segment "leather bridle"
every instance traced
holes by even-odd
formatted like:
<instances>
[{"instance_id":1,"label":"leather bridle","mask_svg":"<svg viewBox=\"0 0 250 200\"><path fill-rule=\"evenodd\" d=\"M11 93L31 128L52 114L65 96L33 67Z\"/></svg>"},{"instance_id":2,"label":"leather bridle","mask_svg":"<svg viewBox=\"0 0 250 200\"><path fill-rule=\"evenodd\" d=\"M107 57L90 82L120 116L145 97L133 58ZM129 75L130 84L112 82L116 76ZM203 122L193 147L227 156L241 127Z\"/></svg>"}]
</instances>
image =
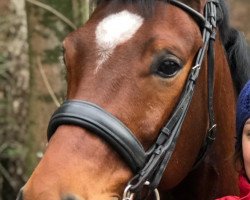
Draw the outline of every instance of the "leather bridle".
<instances>
[{"instance_id":1,"label":"leather bridle","mask_svg":"<svg viewBox=\"0 0 250 200\"><path fill-rule=\"evenodd\" d=\"M199 75L202 63L206 53L208 54L208 101L209 129L205 140L195 165L201 161L206 155L212 143L215 139L215 134L216 128L213 109L213 93L214 71L214 54L213 47L216 33L217 21L221 18L220 8L219 0L208 0L205 6L204 16L190 7L177 0L169 0L169 3L182 9L188 13L198 23L203 35L203 45L198 52L195 63L190 72L186 84L179 101L170 119L162 129L154 145L146 152L134 135L125 125L112 115L93 103L77 100L66 100L55 112L51 118L48 128L48 141L59 126L66 124L79 126L89 130L105 140L119 153L131 168L135 175L129 182L123 197L124 200L134 199L134 195L138 197L145 184L148 185L149 189L156 192L156 189L159 184L173 152L185 117L189 107L194 91L196 81Z\"/></svg>"}]
</instances>

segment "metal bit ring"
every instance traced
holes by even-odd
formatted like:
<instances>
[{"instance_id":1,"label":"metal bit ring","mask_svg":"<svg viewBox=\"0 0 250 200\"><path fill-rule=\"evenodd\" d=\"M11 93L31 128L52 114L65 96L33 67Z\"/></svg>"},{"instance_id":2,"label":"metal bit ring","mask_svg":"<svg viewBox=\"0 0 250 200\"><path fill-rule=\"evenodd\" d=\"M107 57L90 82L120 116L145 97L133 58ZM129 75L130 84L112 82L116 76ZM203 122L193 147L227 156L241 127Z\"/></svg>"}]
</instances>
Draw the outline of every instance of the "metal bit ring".
<instances>
[{"instance_id":1,"label":"metal bit ring","mask_svg":"<svg viewBox=\"0 0 250 200\"><path fill-rule=\"evenodd\" d=\"M124 191L122 200L134 200L135 194L135 193L130 192L130 189L132 185L128 185L125 189ZM159 192L157 188L154 189L155 200L160 200L160 197ZM146 185L150 185L150 183L151 182L147 181L143 184Z\"/></svg>"}]
</instances>

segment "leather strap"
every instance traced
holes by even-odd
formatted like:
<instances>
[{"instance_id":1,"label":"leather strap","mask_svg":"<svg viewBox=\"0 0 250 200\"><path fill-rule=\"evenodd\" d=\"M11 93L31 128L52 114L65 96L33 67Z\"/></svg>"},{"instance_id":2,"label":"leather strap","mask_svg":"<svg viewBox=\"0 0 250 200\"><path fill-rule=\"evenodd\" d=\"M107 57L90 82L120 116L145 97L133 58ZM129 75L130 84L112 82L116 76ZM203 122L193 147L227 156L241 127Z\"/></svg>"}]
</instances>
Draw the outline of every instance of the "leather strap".
<instances>
[{"instance_id":1,"label":"leather strap","mask_svg":"<svg viewBox=\"0 0 250 200\"><path fill-rule=\"evenodd\" d=\"M52 116L48 127L47 136L49 140L58 127L65 124L70 125L74 125L82 127L87 129L96 134L102 138L114 148L125 160L131 168L135 173L143 167L145 163L146 158L146 154L142 146L138 140L134 136L131 132L123 123L113 116L95 104L84 101L74 100L68 100L63 103L55 112Z\"/></svg>"},{"instance_id":2,"label":"leather strap","mask_svg":"<svg viewBox=\"0 0 250 200\"><path fill-rule=\"evenodd\" d=\"M208 93L208 109L209 123L209 127L207 133L207 135L200 150L196 161L193 167L193 170L197 168L202 161L204 160L208 153L212 145L216 138L217 126L215 122L214 109L213 110L214 89L214 42L216 38L216 25L221 19L222 14L220 9L218 0L209 0L209 2L213 2L214 3L211 7L209 11L205 11L210 13L208 17L213 27L213 31L211 33L209 41L208 54L208 71L207 75L208 81L207 89ZM218 16L217 18L215 17Z\"/></svg>"},{"instance_id":3,"label":"leather strap","mask_svg":"<svg viewBox=\"0 0 250 200\"><path fill-rule=\"evenodd\" d=\"M208 2L205 7L205 25L203 31L203 47L199 50L195 64L190 73L188 80L181 96L180 101L174 111L174 113L170 119L162 130L154 146L150 159L140 173L133 178L129 184L131 185L130 190L135 193L141 191L145 181L150 181L149 187L153 190L158 186L176 145L180 130L188 109L192 99L193 94L196 81L199 75L200 69L206 52L209 51L208 54L209 60L208 67L213 64L213 51L211 39L216 30L216 12L212 12L216 9L217 4L213 2ZM214 123L213 107L213 103L211 103L211 99L209 99L209 121L210 125ZM205 147L204 156L207 154L208 144L210 147L213 140L210 140L211 134L208 134L206 141ZM213 98L213 89L209 88L209 98ZM209 86L213 84L213 76L211 76ZM213 66L208 73L213 75ZM188 12L194 14L197 12ZM174 0L170 0L171 3ZM178 4L182 6L182 3Z\"/></svg>"},{"instance_id":4,"label":"leather strap","mask_svg":"<svg viewBox=\"0 0 250 200\"><path fill-rule=\"evenodd\" d=\"M206 23L206 20L203 15L202 15L197 11L185 4L177 0L169 0L169 3L178 7L187 12L199 25L201 29L203 29Z\"/></svg>"}]
</instances>

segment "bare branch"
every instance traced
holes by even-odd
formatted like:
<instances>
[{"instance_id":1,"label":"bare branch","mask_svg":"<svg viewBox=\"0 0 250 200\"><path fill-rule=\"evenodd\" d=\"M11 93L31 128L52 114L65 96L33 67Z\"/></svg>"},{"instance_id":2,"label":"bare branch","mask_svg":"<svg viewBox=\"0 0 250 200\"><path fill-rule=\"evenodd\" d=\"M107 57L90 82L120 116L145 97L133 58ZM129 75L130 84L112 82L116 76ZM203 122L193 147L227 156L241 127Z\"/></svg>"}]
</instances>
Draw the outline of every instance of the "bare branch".
<instances>
[{"instance_id":1,"label":"bare branch","mask_svg":"<svg viewBox=\"0 0 250 200\"><path fill-rule=\"evenodd\" d=\"M56 96L48 80L44 70L43 67L43 66L41 62L40 57L37 57L37 64L43 80L48 91L53 101L58 108L60 105L59 101Z\"/></svg>"},{"instance_id":2,"label":"bare branch","mask_svg":"<svg viewBox=\"0 0 250 200\"><path fill-rule=\"evenodd\" d=\"M47 5L39 1L35 0L25 0L28 2L32 4L42 8L50 12L56 16L64 22L73 29L75 30L77 29L76 25L67 18L62 14L50 6Z\"/></svg>"},{"instance_id":3,"label":"bare branch","mask_svg":"<svg viewBox=\"0 0 250 200\"><path fill-rule=\"evenodd\" d=\"M0 164L0 172L3 176L8 182L10 186L14 189L16 188L16 187L11 177L11 176L1 163Z\"/></svg>"}]
</instances>

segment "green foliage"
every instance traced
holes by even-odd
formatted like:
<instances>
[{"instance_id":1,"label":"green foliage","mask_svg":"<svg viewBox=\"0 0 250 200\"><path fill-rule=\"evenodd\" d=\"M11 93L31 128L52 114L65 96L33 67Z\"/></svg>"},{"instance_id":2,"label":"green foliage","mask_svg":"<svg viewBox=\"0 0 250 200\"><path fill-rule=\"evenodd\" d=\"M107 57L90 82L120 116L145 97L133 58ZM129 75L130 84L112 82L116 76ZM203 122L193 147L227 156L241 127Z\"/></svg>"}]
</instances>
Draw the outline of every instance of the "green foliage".
<instances>
[{"instance_id":1,"label":"green foliage","mask_svg":"<svg viewBox=\"0 0 250 200\"><path fill-rule=\"evenodd\" d=\"M62 4L62 1L54 0L45 0L42 2L48 5L49 5L54 8L61 13L71 20L73 19L72 6L72 1L70 0L64 0Z\"/></svg>"},{"instance_id":2,"label":"green foliage","mask_svg":"<svg viewBox=\"0 0 250 200\"><path fill-rule=\"evenodd\" d=\"M5 64L5 63L7 60L7 56L6 56L2 53L0 53L0 82L2 77L3 78L4 78L6 74L7 68ZM1 81L0 83L1 85Z\"/></svg>"},{"instance_id":3,"label":"green foliage","mask_svg":"<svg viewBox=\"0 0 250 200\"><path fill-rule=\"evenodd\" d=\"M27 152L27 150L22 144L18 142L12 142L14 141L2 144L2 146L6 146L5 147L2 151L0 155L1 155L0 157L1 159L6 158L7 158L14 161L14 160L21 159L23 160Z\"/></svg>"},{"instance_id":4,"label":"green foliage","mask_svg":"<svg viewBox=\"0 0 250 200\"><path fill-rule=\"evenodd\" d=\"M61 46L57 46L53 49L48 49L44 51L44 56L43 63L48 64L58 63L59 61L59 57L60 57L62 53Z\"/></svg>"}]
</instances>

